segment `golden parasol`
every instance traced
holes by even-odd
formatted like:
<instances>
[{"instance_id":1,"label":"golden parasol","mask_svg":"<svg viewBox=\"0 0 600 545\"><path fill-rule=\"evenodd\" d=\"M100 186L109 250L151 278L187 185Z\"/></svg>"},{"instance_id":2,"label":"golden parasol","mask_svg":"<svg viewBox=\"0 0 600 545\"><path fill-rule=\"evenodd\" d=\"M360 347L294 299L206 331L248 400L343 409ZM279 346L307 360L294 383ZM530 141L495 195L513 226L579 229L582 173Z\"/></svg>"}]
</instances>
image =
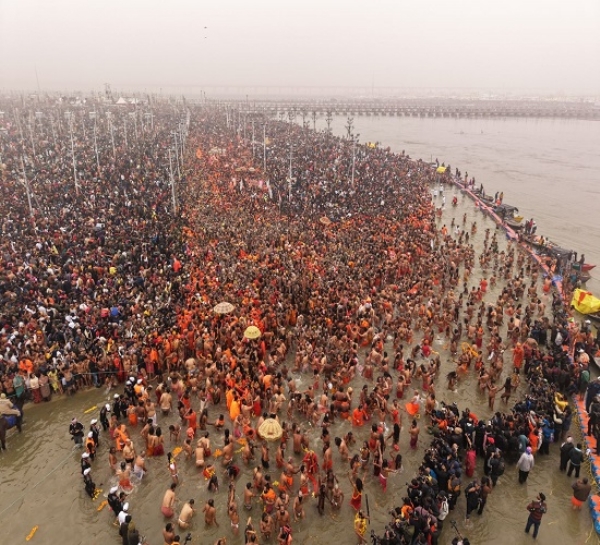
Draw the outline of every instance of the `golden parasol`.
<instances>
[{"instance_id":1,"label":"golden parasol","mask_svg":"<svg viewBox=\"0 0 600 545\"><path fill-rule=\"evenodd\" d=\"M234 305L228 302L219 302L214 308L213 306L213 311L217 314L227 314L231 313L234 309Z\"/></svg>"},{"instance_id":2,"label":"golden parasol","mask_svg":"<svg viewBox=\"0 0 600 545\"><path fill-rule=\"evenodd\" d=\"M277 420L270 418L266 418L257 431L260 437L268 441L275 441L281 438L283 433L282 427Z\"/></svg>"},{"instance_id":3,"label":"golden parasol","mask_svg":"<svg viewBox=\"0 0 600 545\"><path fill-rule=\"evenodd\" d=\"M438 166L436 170L436 173L438 173L442 174L446 172L447 168L446 166Z\"/></svg>"},{"instance_id":4,"label":"golden parasol","mask_svg":"<svg viewBox=\"0 0 600 545\"><path fill-rule=\"evenodd\" d=\"M262 334L259 328L253 325L250 326L245 329L244 333L244 337L248 339L255 339L259 338Z\"/></svg>"}]
</instances>

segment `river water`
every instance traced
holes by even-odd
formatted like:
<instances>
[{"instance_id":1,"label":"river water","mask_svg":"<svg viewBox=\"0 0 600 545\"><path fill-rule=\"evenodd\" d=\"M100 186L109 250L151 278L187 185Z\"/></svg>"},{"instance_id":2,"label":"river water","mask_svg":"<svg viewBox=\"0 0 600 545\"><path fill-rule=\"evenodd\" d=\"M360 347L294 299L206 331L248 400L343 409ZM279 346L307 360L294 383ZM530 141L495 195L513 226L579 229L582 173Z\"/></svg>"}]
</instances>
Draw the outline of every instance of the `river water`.
<instances>
[{"instance_id":1,"label":"river water","mask_svg":"<svg viewBox=\"0 0 600 545\"><path fill-rule=\"evenodd\" d=\"M573 135L579 122L468 121L413 119L355 119L355 126L362 140L379 140L399 150L404 148L411 156L444 160L476 177L490 191L505 190L505 201L516 205L539 222L539 231L566 245L570 236L585 252L591 262L594 255L592 229L598 234L598 227L588 226L573 197L575 181L567 191L568 173L584 188L586 175L591 185L594 172L600 172L599 158L592 153L590 140L598 133L588 127L588 139L583 137L578 155L575 141L563 153L558 135L564 130ZM4 542L21 543L34 526L40 526L31 544L120 544L107 507L98 513L97 508L114 480L108 467L106 438L102 438L98 457L93 466L94 479L104 494L94 502L85 495L79 468L80 451L73 449L68 433L70 419L75 415L87 426L97 412L83 413L89 408L100 405L113 395L101 390L93 390L27 408L24 434L10 434L7 452L0 454L0 521ZM515 467L509 466L489 499L483 517L474 519L472 528L464 528L464 497L460 497L457 509L447 519L456 520L462 533L469 536L473 544L530 543L532 538L523 532L527 514L525 506L541 490L547 495L549 510L543 521L538 541L545 544L571 543L580 545L598 543L587 508L575 513L570 509L571 479L558 472L558 445L552 445L550 457L539 457L526 485L518 486ZM295 543L355 543L348 500L351 490L335 451L333 460L346 498L341 512L326 511L324 518L317 514L314 499L305 506L307 519L293 525ZM161 545L160 529L165 525L159 510L162 497L170 482L165 457L147 460L150 472L130 496L131 510L136 525L148 538L150 545ZM387 510L400 503L405 493L405 484L415 473L430 438L422 432L419 451L410 451L405 426L400 443L405 465L404 473L390 476L388 493L384 495L378 482L368 476L365 481L371 509L372 528L380 533L388 519ZM221 476L221 489L215 500L220 528L205 529L200 512L191 527L194 544L212 545L218 537L227 536L228 543L243 544L243 537L233 537L225 512L226 480ZM450 402L456 401L461 409L468 405L482 418L490 415L472 374L460 383L457 393L447 392L441 378L437 383L438 398ZM209 496L205 481L192 464L180 458L179 462L182 481L177 495L183 502L194 497L200 510ZM447 224L467 213L467 225L476 220L480 228L474 240L475 248L481 248L484 230L495 226L489 218L481 216L467 197L459 193L459 207L447 206L440 221ZM553 140L547 134L551 127L556 128L554 154L564 158L564 163L537 162L549 168L538 176L535 189L526 186L537 178L526 157L536 157L542 147L532 135ZM565 180L548 184L548 190L557 200L545 211L544 181L552 178L553 173L562 172ZM444 354L441 377L454 368L444 348L446 339L437 339L433 348ZM349 422L338 423L332 429L332 437L350 430ZM250 468L244 468L237 485L238 497L250 474ZM447 523L440 544L450 543L454 533ZM319 430L311 430L311 446L320 451ZM552 223L552 216L569 218L575 226L572 233L566 222L561 229L562 219ZM510 135L522 126L527 136L521 135L518 146ZM484 135L494 130L500 133L496 144L490 135L483 146ZM164 431L176 419L172 417L158 421ZM596 169L580 166L586 156L597 165ZM142 448L138 430L131 430L137 448ZM260 506L256 504L251 513L255 522L260 518ZM493 300L501 287L500 282L485 300ZM362 379L355 379L352 385L357 392L362 385ZM517 156L513 163L505 150L511 148ZM297 375L300 385L306 386L308 378ZM215 447L222 446L222 437L214 437ZM243 529L246 513L239 509ZM575 422L571 431L579 438ZM273 471L273 479L279 479L279 471ZM337 120L340 131L345 120ZM211 417L222 411L211 409ZM487 155L496 159L486 164ZM500 237L501 249L507 243ZM478 156L479 145L483 157Z\"/></svg>"},{"instance_id":2,"label":"river water","mask_svg":"<svg viewBox=\"0 0 600 545\"><path fill-rule=\"evenodd\" d=\"M360 142L379 142L397 152L404 150L412 158L439 161L458 169L483 184L487 195L504 191L504 202L516 206L526 219L534 218L538 226L537 234L542 234L559 245L585 254L587 262L600 266L600 223L596 216L600 206L600 122L557 119L485 119L394 117L353 117L354 134L360 134ZM347 117L335 117L332 123L333 132L341 136L346 134ZM600 297L600 270L595 270L586 288ZM322 120L317 123L317 130L322 130L326 124Z\"/></svg>"}]
</instances>

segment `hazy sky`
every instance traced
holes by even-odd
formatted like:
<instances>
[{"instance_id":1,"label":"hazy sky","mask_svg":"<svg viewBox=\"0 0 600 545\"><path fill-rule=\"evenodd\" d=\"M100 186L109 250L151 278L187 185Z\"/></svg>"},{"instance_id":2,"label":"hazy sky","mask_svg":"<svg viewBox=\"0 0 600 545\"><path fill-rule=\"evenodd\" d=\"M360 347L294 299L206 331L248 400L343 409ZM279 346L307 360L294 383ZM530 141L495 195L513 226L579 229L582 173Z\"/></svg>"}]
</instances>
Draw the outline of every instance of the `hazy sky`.
<instances>
[{"instance_id":1,"label":"hazy sky","mask_svg":"<svg viewBox=\"0 0 600 545\"><path fill-rule=\"evenodd\" d=\"M0 89L36 89L36 69L41 89L98 90L107 82L115 89L196 91L204 87L208 94L214 86L369 87L504 89L576 92L600 95L600 0L361 0L0 0Z\"/></svg>"}]
</instances>

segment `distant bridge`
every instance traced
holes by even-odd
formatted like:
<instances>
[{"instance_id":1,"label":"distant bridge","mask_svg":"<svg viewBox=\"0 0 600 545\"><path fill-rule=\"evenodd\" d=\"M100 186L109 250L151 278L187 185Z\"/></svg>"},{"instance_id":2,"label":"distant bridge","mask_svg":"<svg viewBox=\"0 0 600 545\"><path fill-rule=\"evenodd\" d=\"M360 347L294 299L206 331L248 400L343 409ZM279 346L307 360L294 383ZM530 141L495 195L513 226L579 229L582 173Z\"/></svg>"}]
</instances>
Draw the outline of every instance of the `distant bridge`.
<instances>
[{"instance_id":1,"label":"distant bridge","mask_svg":"<svg viewBox=\"0 0 600 545\"><path fill-rule=\"evenodd\" d=\"M254 101L232 100L220 101L240 109L240 113L271 118L282 117L287 118L300 116L308 123L314 116L376 116L454 118L560 118L586 120L600 120L600 107L588 102L550 101L525 101L425 99L363 100L293 100L262 100Z\"/></svg>"}]
</instances>

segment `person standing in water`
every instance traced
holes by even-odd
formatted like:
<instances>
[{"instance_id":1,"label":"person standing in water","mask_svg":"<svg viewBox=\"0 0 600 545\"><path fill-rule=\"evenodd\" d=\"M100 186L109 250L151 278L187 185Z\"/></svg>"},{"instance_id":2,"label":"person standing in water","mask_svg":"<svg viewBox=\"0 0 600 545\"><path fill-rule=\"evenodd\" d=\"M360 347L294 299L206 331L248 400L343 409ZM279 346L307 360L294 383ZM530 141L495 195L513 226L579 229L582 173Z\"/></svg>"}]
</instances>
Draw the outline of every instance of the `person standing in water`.
<instances>
[{"instance_id":1,"label":"person standing in water","mask_svg":"<svg viewBox=\"0 0 600 545\"><path fill-rule=\"evenodd\" d=\"M537 538L543 515L547 512L547 506L545 502L546 496L540 492L537 496L536 500L532 501L527 507L529 515L525 529L525 533L529 534L532 525L534 527L533 538Z\"/></svg>"},{"instance_id":2,"label":"person standing in water","mask_svg":"<svg viewBox=\"0 0 600 545\"><path fill-rule=\"evenodd\" d=\"M519 471L519 483L524 484L527 480L530 470L534 467L535 463L534 458L531 447L527 447L525 452L521 455L517 463L517 467Z\"/></svg>"}]
</instances>

